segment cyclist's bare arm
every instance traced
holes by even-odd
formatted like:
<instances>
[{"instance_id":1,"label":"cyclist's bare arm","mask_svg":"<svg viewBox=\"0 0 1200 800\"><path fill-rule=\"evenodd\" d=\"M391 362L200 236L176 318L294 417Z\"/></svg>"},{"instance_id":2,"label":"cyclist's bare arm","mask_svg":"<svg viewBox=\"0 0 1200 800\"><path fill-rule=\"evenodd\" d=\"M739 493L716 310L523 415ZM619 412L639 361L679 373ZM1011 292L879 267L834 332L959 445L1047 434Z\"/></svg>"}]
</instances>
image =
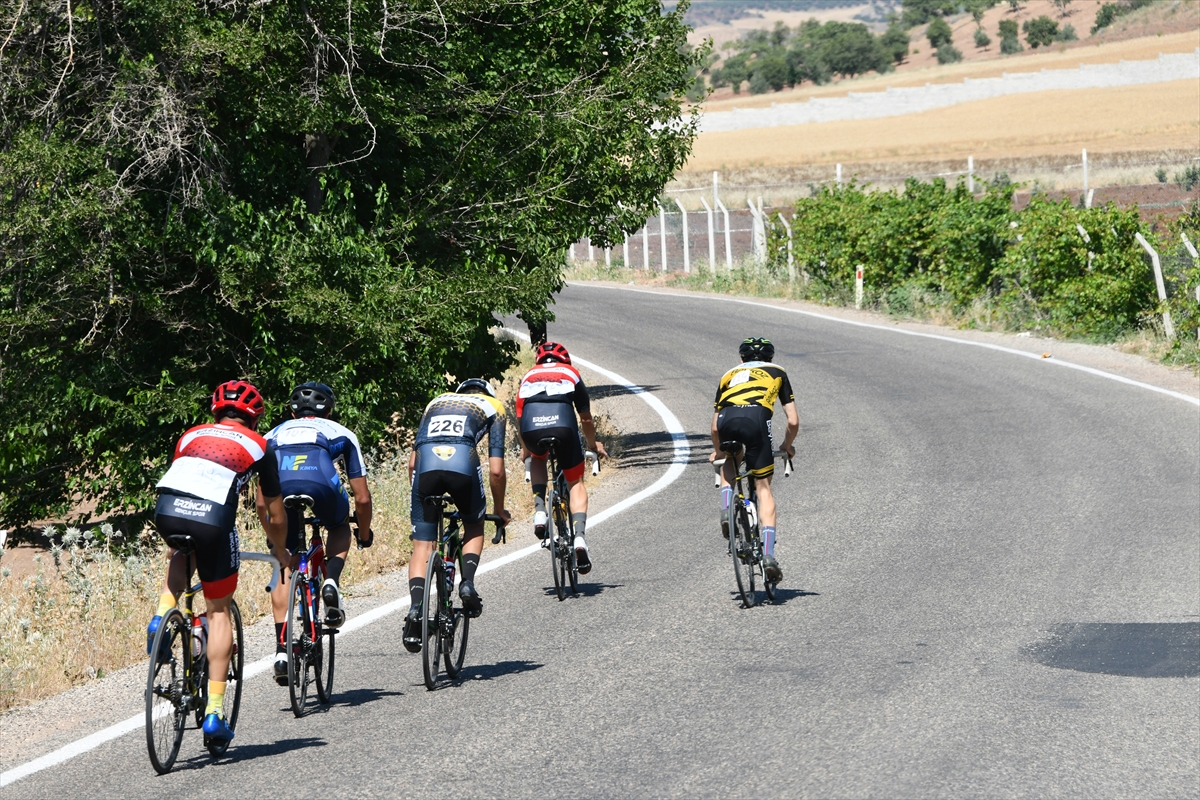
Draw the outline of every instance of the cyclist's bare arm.
<instances>
[{"instance_id":1,"label":"cyclist's bare arm","mask_svg":"<svg viewBox=\"0 0 1200 800\"><path fill-rule=\"evenodd\" d=\"M277 555L286 552L287 528L286 513L283 504L282 495L268 498L263 496L260 489L258 496L262 498L264 507L268 518L263 520L260 512L260 518L273 553Z\"/></svg>"},{"instance_id":2,"label":"cyclist's bare arm","mask_svg":"<svg viewBox=\"0 0 1200 800\"><path fill-rule=\"evenodd\" d=\"M410 454L408 465L408 478L410 485L412 482L414 473L416 468L417 460L417 453L415 449Z\"/></svg>"},{"instance_id":3,"label":"cyclist's bare arm","mask_svg":"<svg viewBox=\"0 0 1200 800\"><path fill-rule=\"evenodd\" d=\"M371 524L373 513L373 505L371 495L365 477L348 478L354 496L355 510L358 528L365 536L366 532L371 530Z\"/></svg>"},{"instance_id":4,"label":"cyclist's bare arm","mask_svg":"<svg viewBox=\"0 0 1200 800\"><path fill-rule=\"evenodd\" d=\"M718 412L714 411L711 428L711 434L713 445L713 451L710 455L709 460L711 463L718 459L723 457L721 449L721 442L718 430Z\"/></svg>"},{"instance_id":5,"label":"cyclist's bare arm","mask_svg":"<svg viewBox=\"0 0 1200 800\"><path fill-rule=\"evenodd\" d=\"M507 523L512 517L504 506L507 480L504 457L489 457L489 480L495 515L502 517Z\"/></svg>"},{"instance_id":6,"label":"cyclist's bare arm","mask_svg":"<svg viewBox=\"0 0 1200 800\"><path fill-rule=\"evenodd\" d=\"M789 453L789 457L794 457L795 453L795 449L793 444L799 432L799 419L797 410L794 402L790 402L783 406L787 421L787 427L781 449Z\"/></svg>"},{"instance_id":7,"label":"cyclist's bare arm","mask_svg":"<svg viewBox=\"0 0 1200 800\"><path fill-rule=\"evenodd\" d=\"M589 411L579 413L580 428L583 433L589 449L595 452L601 457L608 457L607 451L604 447L603 443L596 440L594 419L592 415Z\"/></svg>"}]
</instances>

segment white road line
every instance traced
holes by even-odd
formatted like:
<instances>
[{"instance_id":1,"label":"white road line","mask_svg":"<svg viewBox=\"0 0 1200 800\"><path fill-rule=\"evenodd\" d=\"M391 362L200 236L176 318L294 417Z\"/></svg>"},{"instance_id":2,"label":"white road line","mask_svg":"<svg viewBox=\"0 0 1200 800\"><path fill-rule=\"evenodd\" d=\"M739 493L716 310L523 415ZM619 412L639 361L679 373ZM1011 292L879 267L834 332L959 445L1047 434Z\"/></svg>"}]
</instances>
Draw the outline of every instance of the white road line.
<instances>
[{"instance_id":1,"label":"white road line","mask_svg":"<svg viewBox=\"0 0 1200 800\"><path fill-rule=\"evenodd\" d=\"M1131 379L1112 373L1055 358L1044 358L1040 355L998 345L870 323L849 320L816 312L725 296L702 294L680 294L619 286L598 286L585 282L569 282L570 286L606 289L671 297L680 297L736 303L796 314L858 327L982 348L1028 358L1047 365L1073 369L1179 399L1200 407L1200 399L1178 392Z\"/></svg>"},{"instance_id":2,"label":"white road line","mask_svg":"<svg viewBox=\"0 0 1200 800\"><path fill-rule=\"evenodd\" d=\"M662 401L639 386L608 370L582 359L574 358L574 362L603 375L642 399L660 416L673 441L674 449L671 466L654 484L591 517L588 522L589 530L662 490L676 480L684 472L690 453L690 448L680 422ZM22 765L0 773L0 787L6 786L32 774L57 765L96 748L114 739L144 727L145 716L143 712ZM410 606L409 598L402 598L359 615L344 623L339 636L361 629L391 614L406 610ZM477 572L482 573L494 570L540 551L542 547L538 543L480 565ZM243 680L265 672L272 666L274 659L272 655L243 666ZM527 338L519 331L508 331L521 338Z\"/></svg>"}]
</instances>

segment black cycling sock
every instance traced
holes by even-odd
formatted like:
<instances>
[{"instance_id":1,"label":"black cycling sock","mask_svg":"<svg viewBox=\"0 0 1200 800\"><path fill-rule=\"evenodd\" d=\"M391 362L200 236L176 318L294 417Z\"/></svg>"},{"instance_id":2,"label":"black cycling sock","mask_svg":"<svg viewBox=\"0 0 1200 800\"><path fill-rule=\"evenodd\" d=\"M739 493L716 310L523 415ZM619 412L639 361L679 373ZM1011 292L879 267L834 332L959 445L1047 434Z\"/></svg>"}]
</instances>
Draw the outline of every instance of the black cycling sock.
<instances>
[{"instance_id":1,"label":"black cycling sock","mask_svg":"<svg viewBox=\"0 0 1200 800\"><path fill-rule=\"evenodd\" d=\"M276 622L275 625L276 653L286 653L286 648L283 640L285 623L280 622Z\"/></svg>"},{"instance_id":2,"label":"black cycling sock","mask_svg":"<svg viewBox=\"0 0 1200 800\"><path fill-rule=\"evenodd\" d=\"M467 581L473 581L475 574L480 562L480 555L463 553L462 558L462 580Z\"/></svg>"},{"instance_id":3,"label":"black cycling sock","mask_svg":"<svg viewBox=\"0 0 1200 800\"><path fill-rule=\"evenodd\" d=\"M572 514L572 519L574 527L575 536L582 537L586 526L586 520L587 516L586 512L576 512Z\"/></svg>"},{"instance_id":4,"label":"black cycling sock","mask_svg":"<svg viewBox=\"0 0 1200 800\"><path fill-rule=\"evenodd\" d=\"M345 564L345 558L337 556L330 556L327 560L327 570L326 572L327 578L332 579L338 585L340 577Z\"/></svg>"},{"instance_id":5,"label":"black cycling sock","mask_svg":"<svg viewBox=\"0 0 1200 800\"><path fill-rule=\"evenodd\" d=\"M425 589L426 581L425 577L414 577L409 579L410 600L411 606L417 606L423 603L423 597Z\"/></svg>"},{"instance_id":6,"label":"black cycling sock","mask_svg":"<svg viewBox=\"0 0 1200 800\"><path fill-rule=\"evenodd\" d=\"M540 511L545 512L546 508L545 497L547 488L547 484L533 484L532 489L534 496L535 511Z\"/></svg>"}]
</instances>

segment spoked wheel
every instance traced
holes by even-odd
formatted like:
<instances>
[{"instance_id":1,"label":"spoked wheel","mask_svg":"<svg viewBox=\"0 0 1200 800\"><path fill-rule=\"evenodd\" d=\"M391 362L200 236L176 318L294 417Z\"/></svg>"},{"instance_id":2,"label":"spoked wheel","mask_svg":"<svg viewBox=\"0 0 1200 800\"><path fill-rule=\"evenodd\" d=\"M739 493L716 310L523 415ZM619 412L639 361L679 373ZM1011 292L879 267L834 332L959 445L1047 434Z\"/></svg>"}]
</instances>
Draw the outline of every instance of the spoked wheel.
<instances>
[{"instance_id":1,"label":"spoked wheel","mask_svg":"<svg viewBox=\"0 0 1200 800\"><path fill-rule=\"evenodd\" d=\"M451 679L457 678L463 667L469 634L470 619L462 608L455 608L450 613L448 628L449 632L445 638L444 659L447 674Z\"/></svg>"},{"instance_id":2,"label":"spoked wheel","mask_svg":"<svg viewBox=\"0 0 1200 800\"><path fill-rule=\"evenodd\" d=\"M438 663L442 653L442 638L440 628L440 621L443 611L443 599L446 592L442 558L436 549L431 555L427 565L425 590L423 601L422 627L421 631L424 679L427 690L432 691L436 688L439 668Z\"/></svg>"},{"instance_id":3,"label":"spoked wheel","mask_svg":"<svg viewBox=\"0 0 1200 800\"><path fill-rule=\"evenodd\" d=\"M758 560L758 568L762 578L763 587L769 602L774 603L776 598L777 583L768 580L765 572L765 568L761 556ZM757 544L761 555L762 544L760 539Z\"/></svg>"},{"instance_id":4,"label":"spoked wheel","mask_svg":"<svg viewBox=\"0 0 1200 800\"><path fill-rule=\"evenodd\" d=\"M243 680L244 651L243 626L240 611L235 601L231 600L229 610L233 640L226 680L226 692L222 712L231 731L235 731L239 714ZM205 737L205 745L212 757L219 757L225 754L230 744L230 740L211 740Z\"/></svg>"},{"instance_id":5,"label":"spoked wheel","mask_svg":"<svg viewBox=\"0 0 1200 800\"><path fill-rule=\"evenodd\" d=\"M289 603L286 625L286 645L288 657L288 682L291 707L295 716L300 717L307 713L305 708L312 667L316 666L319 656L320 639L314 644L312 634L313 628L312 607L310 587L305 575L298 571L292 573L290 584Z\"/></svg>"},{"instance_id":6,"label":"spoked wheel","mask_svg":"<svg viewBox=\"0 0 1200 800\"><path fill-rule=\"evenodd\" d=\"M145 694L146 718L145 725L149 757L153 767L160 775L168 772L176 760L189 710L187 681L192 669L190 632L186 630L185 619L179 609L174 609L164 616L153 640Z\"/></svg>"},{"instance_id":7,"label":"spoked wheel","mask_svg":"<svg viewBox=\"0 0 1200 800\"><path fill-rule=\"evenodd\" d=\"M314 666L315 684L319 703L328 704L332 695L335 653L335 629L325 627L323 621L324 615L320 608L320 592L313 597L315 628L318 636L317 661ZM315 585L323 586L325 575L323 570L318 570Z\"/></svg>"},{"instance_id":8,"label":"spoked wheel","mask_svg":"<svg viewBox=\"0 0 1200 800\"><path fill-rule=\"evenodd\" d=\"M564 552L563 565L572 595L578 595L578 563L574 543L574 533L569 524L564 525L563 539L565 548Z\"/></svg>"},{"instance_id":9,"label":"spoked wheel","mask_svg":"<svg viewBox=\"0 0 1200 800\"><path fill-rule=\"evenodd\" d=\"M550 522L548 531L549 543L548 547L552 561L552 570L557 597L561 601L565 599L564 586L566 582L566 562L563 557L562 551L566 544L560 531L562 527L560 519L561 512L555 497L551 496L547 500L553 518Z\"/></svg>"},{"instance_id":10,"label":"spoked wheel","mask_svg":"<svg viewBox=\"0 0 1200 800\"><path fill-rule=\"evenodd\" d=\"M737 499L733 515L733 528L730 542L732 558L739 592L746 608L754 607L758 601L755 585L756 578L753 560L753 545L749 517L744 505Z\"/></svg>"}]
</instances>

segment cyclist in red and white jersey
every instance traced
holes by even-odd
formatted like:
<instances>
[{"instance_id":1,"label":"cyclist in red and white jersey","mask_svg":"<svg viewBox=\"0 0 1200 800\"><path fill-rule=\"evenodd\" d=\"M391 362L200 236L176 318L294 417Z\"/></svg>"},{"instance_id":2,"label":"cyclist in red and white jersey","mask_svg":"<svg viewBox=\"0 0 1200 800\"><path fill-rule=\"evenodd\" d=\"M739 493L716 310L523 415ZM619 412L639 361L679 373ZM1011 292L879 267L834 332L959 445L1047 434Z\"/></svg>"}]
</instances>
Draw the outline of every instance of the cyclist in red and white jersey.
<instances>
[{"instance_id":1,"label":"cyclist in red and white jersey","mask_svg":"<svg viewBox=\"0 0 1200 800\"><path fill-rule=\"evenodd\" d=\"M251 478L257 474L268 512L263 521L272 551L285 563L287 527L276 458L272 446L253 429L265 408L257 388L243 381L229 381L214 390L211 408L216 421L191 428L178 440L170 468L157 485L159 496L155 511L155 523L160 536L189 535L194 543L194 565L199 575L206 602L209 631L207 652L210 676L226 676L234 641L228 605L237 586L240 544L235 524L239 497ZM185 589L190 571L184 557L171 549L167 573L157 612L148 626L148 653L163 616L176 605L176 597ZM210 739L228 741L234 737L222 714L226 682L210 679L203 731Z\"/></svg>"},{"instance_id":2,"label":"cyclist in red and white jersey","mask_svg":"<svg viewBox=\"0 0 1200 800\"><path fill-rule=\"evenodd\" d=\"M567 349L557 342L545 342L538 347L535 358L536 365L522 378L515 406L521 440L532 456L530 472L535 504L534 531L539 539L546 539L547 515L545 500L547 484L546 458L549 451L542 441L551 437L555 439L557 457L569 486L569 498L576 535L575 544L579 573L586 574L591 570L590 554L584 536L588 504L588 496L583 482L584 454L580 441L580 428L590 449L602 457L608 457L603 443L597 441L588 392L578 369L573 366Z\"/></svg>"}]
</instances>

